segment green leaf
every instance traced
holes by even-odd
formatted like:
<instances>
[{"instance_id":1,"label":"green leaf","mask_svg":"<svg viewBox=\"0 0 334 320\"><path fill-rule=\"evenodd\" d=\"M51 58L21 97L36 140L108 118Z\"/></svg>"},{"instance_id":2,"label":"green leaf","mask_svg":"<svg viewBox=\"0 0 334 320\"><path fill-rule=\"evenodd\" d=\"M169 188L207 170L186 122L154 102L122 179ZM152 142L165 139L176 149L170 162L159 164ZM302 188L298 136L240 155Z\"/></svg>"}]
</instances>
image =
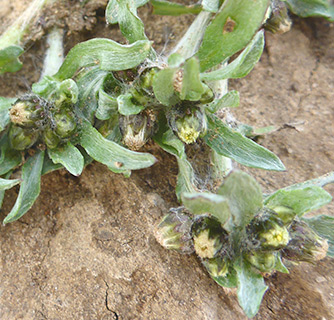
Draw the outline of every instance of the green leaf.
<instances>
[{"instance_id":1,"label":"green leaf","mask_svg":"<svg viewBox=\"0 0 334 320\"><path fill-rule=\"evenodd\" d=\"M211 276L211 277L216 283L225 288L233 288L237 287L238 283L237 275L234 269L230 269L226 276L222 277L223 276L215 277Z\"/></svg>"},{"instance_id":2,"label":"green leaf","mask_svg":"<svg viewBox=\"0 0 334 320\"><path fill-rule=\"evenodd\" d=\"M327 0L282 0L287 3L291 11L295 14L302 17L306 17L319 16L332 20L334 19L334 15L333 6L330 6L330 2Z\"/></svg>"},{"instance_id":3,"label":"green leaf","mask_svg":"<svg viewBox=\"0 0 334 320\"><path fill-rule=\"evenodd\" d=\"M330 257L334 258L334 217L329 216L325 215L320 215L315 217L309 218L303 218L303 221L307 223L318 235L328 240L329 247L328 250L327 255Z\"/></svg>"},{"instance_id":4,"label":"green leaf","mask_svg":"<svg viewBox=\"0 0 334 320\"><path fill-rule=\"evenodd\" d=\"M166 106L172 106L176 104L180 101L176 94L175 95L174 84L174 77L177 70L178 69L172 68L166 68L156 73L153 79L153 89L155 96L161 104L165 105Z\"/></svg>"},{"instance_id":5,"label":"green leaf","mask_svg":"<svg viewBox=\"0 0 334 320\"><path fill-rule=\"evenodd\" d=\"M201 71L203 72L218 64L244 48L251 40L262 23L269 4L269 0L255 0L251 1L247 0L225 0L220 10L206 30L202 44L197 55L200 61Z\"/></svg>"},{"instance_id":6,"label":"green leaf","mask_svg":"<svg viewBox=\"0 0 334 320\"><path fill-rule=\"evenodd\" d=\"M223 123L219 118L213 115L208 115L208 130L206 135L204 138L205 143L219 154L232 159L243 165L251 167L277 171L282 171L286 169L278 157L270 151L251 140L236 132Z\"/></svg>"},{"instance_id":7,"label":"green leaf","mask_svg":"<svg viewBox=\"0 0 334 320\"><path fill-rule=\"evenodd\" d=\"M77 82L79 90L78 106L81 110L84 116L92 122L94 119L94 117L98 104L97 96L105 80L108 75L107 71L100 70L99 68L93 68L83 75Z\"/></svg>"},{"instance_id":8,"label":"green leaf","mask_svg":"<svg viewBox=\"0 0 334 320\"><path fill-rule=\"evenodd\" d=\"M279 272L288 274L289 272L289 271L285 265L283 263L281 259L280 253L277 253L276 257L276 261L274 269Z\"/></svg>"},{"instance_id":9,"label":"green leaf","mask_svg":"<svg viewBox=\"0 0 334 320\"><path fill-rule=\"evenodd\" d=\"M42 171L42 175L44 175L51 172L64 168L63 165L60 164L56 164L49 158L48 154L45 154L44 159Z\"/></svg>"},{"instance_id":10,"label":"green leaf","mask_svg":"<svg viewBox=\"0 0 334 320\"><path fill-rule=\"evenodd\" d=\"M199 78L199 61L195 58L190 58L185 62L184 66L184 70L181 90L180 95L181 100L198 101L201 97L205 91L205 87L202 84Z\"/></svg>"},{"instance_id":11,"label":"green leaf","mask_svg":"<svg viewBox=\"0 0 334 320\"><path fill-rule=\"evenodd\" d=\"M171 68L176 68L181 66L185 61L184 57L178 53L172 53L168 58L168 66Z\"/></svg>"},{"instance_id":12,"label":"green leaf","mask_svg":"<svg viewBox=\"0 0 334 320\"><path fill-rule=\"evenodd\" d=\"M137 8L144 5L148 2L150 1L148 0L135 0L135 4Z\"/></svg>"},{"instance_id":13,"label":"green leaf","mask_svg":"<svg viewBox=\"0 0 334 320\"><path fill-rule=\"evenodd\" d=\"M246 132L241 132L243 134L247 136L248 137L254 137L267 134L272 133L278 130L278 127L273 126L269 126L258 128L254 128L254 127L243 124L241 130L240 130L240 126L239 129L240 131L244 129L242 128L244 128Z\"/></svg>"},{"instance_id":14,"label":"green leaf","mask_svg":"<svg viewBox=\"0 0 334 320\"><path fill-rule=\"evenodd\" d=\"M155 157L151 154L135 152L125 148L112 141L105 139L88 121L83 121L80 140L80 143L91 157L97 161L103 163L111 170L116 173L125 172L132 170L140 169L149 167L155 163L156 161Z\"/></svg>"},{"instance_id":15,"label":"green leaf","mask_svg":"<svg viewBox=\"0 0 334 320\"><path fill-rule=\"evenodd\" d=\"M118 111L118 107L117 98L113 97L108 94L102 89L99 90L98 107L95 115L97 119L103 120L107 120L114 116Z\"/></svg>"},{"instance_id":16,"label":"green leaf","mask_svg":"<svg viewBox=\"0 0 334 320\"><path fill-rule=\"evenodd\" d=\"M120 130L119 119L119 117L117 113L116 115L111 118L103 123L103 124L98 130L101 134L104 137L108 140L114 141L115 142L119 144L122 144L123 136Z\"/></svg>"},{"instance_id":17,"label":"green leaf","mask_svg":"<svg viewBox=\"0 0 334 320\"><path fill-rule=\"evenodd\" d=\"M6 190L11 188L19 183L20 183L21 180L19 179L12 179L12 180L0 178L0 190Z\"/></svg>"},{"instance_id":18,"label":"green leaf","mask_svg":"<svg viewBox=\"0 0 334 320\"><path fill-rule=\"evenodd\" d=\"M181 158L177 157L176 156L179 172L177 178L177 183L175 191L178 200L180 201L181 197L181 194L185 192L194 192L195 190L195 176L193 168L191 164L186 158L182 157Z\"/></svg>"},{"instance_id":19,"label":"green leaf","mask_svg":"<svg viewBox=\"0 0 334 320\"><path fill-rule=\"evenodd\" d=\"M74 104L77 102L78 98L79 91L77 85L74 80L70 79L66 79L59 84L58 93L59 95L65 97L63 98Z\"/></svg>"},{"instance_id":20,"label":"green leaf","mask_svg":"<svg viewBox=\"0 0 334 320\"><path fill-rule=\"evenodd\" d=\"M46 153L44 157L44 161L42 171L42 175L58 170L64 168L64 166L59 163L55 164L49 157L47 153ZM84 149L79 146L79 149L84 159L84 166L85 166L91 163L93 160L86 152Z\"/></svg>"},{"instance_id":21,"label":"green leaf","mask_svg":"<svg viewBox=\"0 0 334 320\"><path fill-rule=\"evenodd\" d=\"M211 193L207 193L203 192L204 193L185 193L181 195L183 205L192 213L196 215L205 214L203 213L208 213L215 217L223 224L227 221L231 214L230 212L228 200L223 196Z\"/></svg>"},{"instance_id":22,"label":"green leaf","mask_svg":"<svg viewBox=\"0 0 334 320\"><path fill-rule=\"evenodd\" d=\"M84 166L84 159L82 155L78 149L69 142L67 142L67 144L62 145L54 149L48 149L48 154L52 161L56 164L60 163L61 164L73 175L78 176L81 174Z\"/></svg>"},{"instance_id":23,"label":"green leaf","mask_svg":"<svg viewBox=\"0 0 334 320\"><path fill-rule=\"evenodd\" d=\"M6 217L3 222L5 224L15 221L21 217L30 209L37 198L40 192L41 173L42 171L44 155L44 151L39 151L33 156L29 157L22 167L22 173L20 190L16 201L14 206L11 211Z\"/></svg>"},{"instance_id":24,"label":"green leaf","mask_svg":"<svg viewBox=\"0 0 334 320\"><path fill-rule=\"evenodd\" d=\"M118 110L121 115L126 115L124 116L130 115L134 115L140 113L144 108L145 110L145 106L137 105L132 102L133 97L132 96L131 94L127 93L127 94L117 96Z\"/></svg>"},{"instance_id":25,"label":"green leaf","mask_svg":"<svg viewBox=\"0 0 334 320\"><path fill-rule=\"evenodd\" d=\"M137 8L136 3L132 0L109 0L106 10L106 19L107 23L113 24L118 23L120 27L121 32L130 43L132 43L138 40L143 40L147 39L144 30L144 25L137 15Z\"/></svg>"},{"instance_id":26,"label":"green leaf","mask_svg":"<svg viewBox=\"0 0 334 320\"><path fill-rule=\"evenodd\" d=\"M220 2L219 0L202 0L202 4L203 10L215 13L216 12L217 12L219 8Z\"/></svg>"},{"instance_id":27,"label":"green leaf","mask_svg":"<svg viewBox=\"0 0 334 320\"><path fill-rule=\"evenodd\" d=\"M12 104L18 99L14 98L10 98L0 97L0 132L4 130L6 126L10 123L9 110L10 109Z\"/></svg>"},{"instance_id":28,"label":"green leaf","mask_svg":"<svg viewBox=\"0 0 334 320\"><path fill-rule=\"evenodd\" d=\"M0 210L2 206L5 193L5 190L0 190ZM5 179L9 179L12 173L13 172L9 172L5 175L4 176Z\"/></svg>"},{"instance_id":29,"label":"green leaf","mask_svg":"<svg viewBox=\"0 0 334 320\"><path fill-rule=\"evenodd\" d=\"M334 171L326 174L317 178L305 181L306 182L299 183L286 187L280 190L292 190L301 189L303 188L315 186L322 187L328 184L333 183L334 183Z\"/></svg>"},{"instance_id":30,"label":"green leaf","mask_svg":"<svg viewBox=\"0 0 334 320\"><path fill-rule=\"evenodd\" d=\"M161 0L151 0L150 2L154 8L153 13L157 15L163 15L178 16L184 14L198 14L202 9L200 5L189 5L189 6L167 1Z\"/></svg>"},{"instance_id":31,"label":"green leaf","mask_svg":"<svg viewBox=\"0 0 334 320\"><path fill-rule=\"evenodd\" d=\"M141 6L145 5L150 0L132 0L134 1L128 0L123 1L119 0L109 0L107 5L106 12L105 16L106 16L107 23L116 24L114 23L119 23L120 17L122 14L120 11L124 10L124 3L131 7L132 8L136 9Z\"/></svg>"},{"instance_id":32,"label":"green leaf","mask_svg":"<svg viewBox=\"0 0 334 320\"><path fill-rule=\"evenodd\" d=\"M223 184L218 188L217 194L221 195L228 199L230 210L232 217L232 221L233 225L240 227L246 226L259 211L263 205L262 192L260 186L253 177L244 172L240 171L234 171L228 175Z\"/></svg>"},{"instance_id":33,"label":"green leaf","mask_svg":"<svg viewBox=\"0 0 334 320\"><path fill-rule=\"evenodd\" d=\"M79 68L98 65L101 70L112 71L117 71L129 69L135 67L145 60L151 49L151 43L147 40L140 40L130 45L122 45L110 39L105 39L95 38L78 44L70 50L58 72L54 76L55 79L62 80L72 77Z\"/></svg>"},{"instance_id":34,"label":"green leaf","mask_svg":"<svg viewBox=\"0 0 334 320\"><path fill-rule=\"evenodd\" d=\"M238 107L240 102L239 93L239 92L234 90L227 93L219 99L216 99L211 103L207 106L206 110L207 110L212 113L214 113L223 108Z\"/></svg>"},{"instance_id":35,"label":"green leaf","mask_svg":"<svg viewBox=\"0 0 334 320\"><path fill-rule=\"evenodd\" d=\"M319 208L328 203L331 202L332 198L330 194L320 187L316 186L312 186L303 188L291 190L286 190L282 189L277 191L270 196L265 199L264 202L265 206L271 209L273 209L278 206L284 206L292 209L296 214L296 215L301 216L307 212L319 209Z\"/></svg>"},{"instance_id":36,"label":"green leaf","mask_svg":"<svg viewBox=\"0 0 334 320\"><path fill-rule=\"evenodd\" d=\"M226 79L233 79L245 77L254 67L259 60L262 54L264 47L264 34L263 29L257 33L253 39L249 44L235 60L226 66L220 69L211 72L205 73L200 73L200 79L207 81L214 81Z\"/></svg>"},{"instance_id":37,"label":"green leaf","mask_svg":"<svg viewBox=\"0 0 334 320\"><path fill-rule=\"evenodd\" d=\"M47 99L52 99L56 100L56 99L60 102L66 101L69 103L76 103L78 99L79 90L77 85L75 81L71 79L67 79L63 81L59 81L51 76L44 76L40 81L32 85L32 91L37 94Z\"/></svg>"},{"instance_id":38,"label":"green leaf","mask_svg":"<svg viewBox=\"0 0 334 320\"><path fill-rule=\"evenodd\" d=\"M238 277L238 290L237 294L239 303L248 317L250 318L254 317L257 313L261 304L262 299L264 294L268 288L265 284L262 276L258 273L254 271L250 264L244 260L235 264L235 269L237 273Z\"/></svg>"},{"instance_id":39,"label":"green leaf","mask_svg":"<svg viewBox=\"0 0 334 320\"><path fill-rule=\"evenodd\" d=\"M185 152L184 145L173 133L172 129L167 129L166 125L165 123L165 127L162 122L159 123L160 127L158 133L154 137L154 141L165 151L175 156L177 160L179 171L177 178L176 194L178 199L181 200L181 194L186 192L193 193L195 192L195 175L192 167L188 160Z\"/></svg>"},{"instance_id":40,"label":"green leaf","mask_svg":"<svg viewBox=\"0 0 334 320\"><path fill-rule=\"evenodd\" d=\"M15 45L12 45L7 47L0 50L0 74L2 74L8 72L15 72L19 71L22 67L22 64L18 58L24 51L24 49L19 46Z\"/></svg>"},{"instance_id":41,"label":"green leaf","mask_svg":"<svg viewBox=\"0 0 334 320\"><path fill-rule=\"evenodd\" d=\"M211 169L210 176L213 181L219 183L221 183L226 176L230 173L233 168L232 165L232 160L229 158L220 155L212 149L211 148L210 155L210 159Z\"/></svg>"},{"instance_id":42,"label":"green leaf","mask_svg":"<svg viewBox=\"0 0 334 320\"><path fill-rule=\"evenodd\" d=\"M34 93L39 95L45 98L47 98L53 94L57 89L59 85L60 82L54 79L53 77L49 76L45 76L38 82L33 84L32 86L32 90Z\"/></svg>"},{"instance_id":43,"label":"green leaf","mask_svg":"<svg viewBox=\"0 0 334 320\"><path fill-rule=\"evenodd\" d=\"M9 142L7 136L1 137L0 144L1 155L0 160L0 176L5 174L20 165L22 161L22 155L20 151L15 150L10 147Z\"/></svg>"}]
</instances>

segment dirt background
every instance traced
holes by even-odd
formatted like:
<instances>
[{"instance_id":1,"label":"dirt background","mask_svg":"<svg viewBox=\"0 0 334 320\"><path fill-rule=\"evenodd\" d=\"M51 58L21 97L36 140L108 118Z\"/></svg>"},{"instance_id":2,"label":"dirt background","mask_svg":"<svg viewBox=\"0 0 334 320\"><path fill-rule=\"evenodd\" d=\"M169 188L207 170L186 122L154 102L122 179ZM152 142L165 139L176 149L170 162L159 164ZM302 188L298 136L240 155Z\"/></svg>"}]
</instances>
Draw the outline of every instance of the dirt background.
<instances>
[{"instance_id":1,"label":"dirt background","mask_svg":"<svg viewBox=\"0 0 334 320\"><path fill-rule=\"evenodd\" d=\"M134 172L129 179L111 172L105 166L95 163L88 166L80 178L76 178L62 170L43 177L41 195L31 210L19 221L0 228L1 257L0 272L0 319L104 319L148 319L231 320L246 319L233 294L226 292L211 280L195 256L186 256L165 250L156 243L153 234L153 227L171 206L177 206L174 191L177 167L173 158L149 144L147 151L152 151L159 160L152 168ZM294 27L288 34L274 36L268 33L265 53L251 74L244 79L231 81L230 88L240 90L241 106L233 111L239 120L257 126L278 125L280 130L261 139L261 144L277 153L287 167L287 172L279 173L251 170L266 192L294 183L317 177L333 169L334 157L334 43L334 25L320 19L294 20ZM326 259L315 265L300 264L287 275L278 273L265 281L269 287L259 313L254 319L334 320L334 262ZM99 36L122 40L116 27L107 27L103 17L106 1L93 1L85 5L81 2L68 0L49 10L35 24L34 35L36 42L27 42L28 51L23 55L24 67L19 73L0 76L0 96L17 96L29 89L30 85L39 78L45 46L43 31L55 23L66 27L65 45L67 50L80 41ZM153 17L148 6L140 10L150 39L154 39L156 48L162 52L166 42L172 46L194 17ZM16 0L0 0L0 33L30 1ZM18 189L12 189L6 196L0 216L1 221L13 205ZM325 214L333 214L334 204L320 210ZM327 190L334 196L334 186L327 186Z\"/></svg>"}]
</instances>

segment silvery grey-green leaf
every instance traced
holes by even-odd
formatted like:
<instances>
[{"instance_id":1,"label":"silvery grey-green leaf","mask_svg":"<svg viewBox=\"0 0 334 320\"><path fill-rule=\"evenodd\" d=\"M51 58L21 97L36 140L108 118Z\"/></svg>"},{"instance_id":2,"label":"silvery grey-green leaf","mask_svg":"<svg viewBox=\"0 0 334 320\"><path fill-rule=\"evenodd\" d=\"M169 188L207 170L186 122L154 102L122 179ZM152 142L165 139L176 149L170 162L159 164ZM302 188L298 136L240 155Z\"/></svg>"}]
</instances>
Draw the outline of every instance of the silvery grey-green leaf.
<instances>
[{"instance_id":1,"label":"silvery grey-green leaf","mask_svg":"<svg viewBox=\"0 0 334 320\"><path fill-rule=\"evenodd\" d=\"M22 167L22 175L21 180L22 180L18 196L14 205L11 211L6 217L3 222L5 224L16 220L20 218L30 209L37 198L40 192L41 173L42 171L44 155L44 151L37 151L35 155L29 157Z\"/></svg>"},{"instance_id":2,"label":"silvery grey-green leaf","mask_svg":"<svg viewBox=\"0 0 334 320\"><path fill-rule=\"evenodd\" d=\"M263 205L262 192L260 186L253 177L242 171L232 171L227 177L216 193L227 199L229 204L232 221L228 224L240 227L246 226L261 209Z\"/></svg>"},{"instance_id":3,"label":"silvery grey-green leaf","mask_svg":"<svg viewBox=\"0 0 334 320\"><path fill-rule=\"evenodd\" d=\"M226 79L233 79L245 77L254 67L259 60L262 54L264 47L264 34L263 29L257 33L249 44L235 60L220 69L205 73L200 73L200 79L208 81L214 81Z\"/></svg>"},{"instance_id":4,"label":"silvery grey-green leaf","mask_svg":"<svg viewBox=\"0 0 334 320\"><path fill-rule=\"evenodd\" d=\"M57 147L58 148L52 149L48 149L48 154L52 161L56 164L60 163L61 164L72 174L76 176L79 176L82 172L84 165L84 159L82 155L78 149L69 142L67 142L67 143Z\"/></svg>"},{"instance_id":5,"label":"silvery grey-green leaf","mask_svg":"<svg viewBox=\"0 0 334 320\"><path fill-rule=\"evenodd\" d=\"M206 213L210 214L215 217L219 220L221 224L224 224L230 216L230 210L228 200L223 196L217 194L202 192L204 193L183 193L181 196L183 205L192 213L198 215Z\"/></svg>"},{"instance_id":6,"label":"silvery grey-green leaf","mask_svg":"<svg viewBox=\"0 0 334 320\"><path fill-rule=\"evenodd\" d=\"M312 186L299 189L287 190L282 189L277 191L270 196L265 199L264 203L266 207L273 209L279 206L284 206L292 209L296 214L296 215L301 216L306 213L318 209L327 203L331 202L332 198L330 194L326 191L320 187L316 186Z\"/></svg>"},{"instance_id":7,"label":"silvery grey-green leaf","mask_svg":"<svg viewBox=\"0 0 334 320\"><path fill-rule=\"evenodd\" d=\"M202 44L197 55L200 61L201 71L203 72L217 65L242 49L250 42L254 35L261 25L264 19L265 14L269 5L269 0L255 0L251 1L247 0L225 0L219 11L210 24L206 29Z\"/></svg>"},{"instance_id":8,"label":"silvery grey-green leaf","mask_svg":"<svg viewBox=\"0 0 334 320\"><path fill-rule=\"evenodd\" d=\"M97 161L103 163L111 170L117 173L126 172L130 170L135 170L149 167L157 161L152 154L135 152L127 149L112 141L106 139L87 121L83 121L80 140L80 143L91 157Z\"/></svg>"},{"instance_id":9,"label":"silvery grey-green leaf","mask_svg":"<svg viewBox=\"0 0 334 320\"><path fill-rule=\"evenodd\" d=\"M215 100L207 106L206 110L207 110L212 113L214 113L223 108L238 107L240 102L239 93L238 91L232 90L220 98Z\"/></svg>"},{"instance_id":10,"label":"silvery grey-green leaf","mask_svg":"<svg viewBox=\"0 0 334 320\"><path fill-rule=\"evenodd\" d=\"M8 125L10 121L9 114L9 109L10 109L12 104L18 99L14 98L10 98L0 97L0 132L4 130L7 125Z\"/></svg>"},{"instance_id":11,"label":"silvery grey-green leaf","mask_svg":"<svg viewBox=\"0 0 334 320\"><path fill-rule=\"evenodd\" d=\"M213 149L219 154L232 159L246 166L268 170L281 171L286 169L278 157L270 151L244 136L225 125L220 119L213 115L208 115L208 130L206 135L203 139L208 146Z\"/></svg>"},{"instance_id":12,"label":"silvery grey-green leaf","mask_svg":"<svg viewBox=\"0 0 334 320\"><path fill-rule=\"evenodd\" d=\"M122 45L110 39L95 38L78 44L70 50L58 72L54 76L55 79L64 80L73 76L76 71L83 67L86 67L98 65L101 70L110 71L116 71L129 69L137 66L145 60L151 49L151 42L147 40L140 40L128 45Z\"/></svg>"},{"instance_id":13,"label":"silvery grey-green leaf","mask_svg":"<svg viewBox=\"0 0 334 320\"><path fill-rule=\"evenodd\" d=\"M235 269L237 273L238 281L238 290L237 294L239 303L248 317L250 318L254 317L257 313L261 304L262 299L264 294L268 288L265 284L262 276L258 272L254 271L250 264L241 258L239 262L235 264Z\"/></svg>"}]
</instances>

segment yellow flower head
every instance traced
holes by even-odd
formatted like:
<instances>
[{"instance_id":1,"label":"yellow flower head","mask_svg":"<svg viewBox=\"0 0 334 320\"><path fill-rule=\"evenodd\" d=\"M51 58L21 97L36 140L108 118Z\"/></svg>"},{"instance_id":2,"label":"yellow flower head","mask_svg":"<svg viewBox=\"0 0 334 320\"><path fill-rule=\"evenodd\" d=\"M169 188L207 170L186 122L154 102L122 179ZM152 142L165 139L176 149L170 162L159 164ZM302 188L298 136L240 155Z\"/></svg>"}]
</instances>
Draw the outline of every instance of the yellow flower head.
<instances>
[{"instance_id":1,"label":"yellow flower head","mask_svg":"<svg viewBox=\"0 0 334 320\"><path fill-rule=\"evenodd\" d=\"M210 238L209 235L209 230L205 229L196 236L194 236L194 244L195 250L199 257L204 258L213 258L217 252L217 249L216 238Z\"/></svg>"},{"instance_id":2,"label":"yellow flower head","mask_svg":"<svg viewBox=\"0 0 334 320\"><path fill-rule=\"evenodd\" d=\"M287 245L290 239L289 233L285 226L283 227L276 224L269 231L262 233L261 232L260 238L264 240L263 244L264 246L277 248L282 247Z\"/></svg>"}]
</instances>

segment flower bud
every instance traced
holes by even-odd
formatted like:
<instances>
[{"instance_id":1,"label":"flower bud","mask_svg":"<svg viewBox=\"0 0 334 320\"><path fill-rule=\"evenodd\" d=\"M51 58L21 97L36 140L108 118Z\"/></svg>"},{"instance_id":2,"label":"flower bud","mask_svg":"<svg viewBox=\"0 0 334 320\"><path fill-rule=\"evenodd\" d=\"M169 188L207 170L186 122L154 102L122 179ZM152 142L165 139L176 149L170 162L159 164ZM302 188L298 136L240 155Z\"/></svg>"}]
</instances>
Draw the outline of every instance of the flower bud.
<instances>
[{"instance_id":1,"label":"flower bud","mask_svg":"<svg viewBox=\"0 0 334 320\"><path fill-rule=\"evenodd\" d=\"M54 132L51 128L47 127L44 131L42 136L43 140L49 149L52 149L57 147L60 141L60 139Z\"/></svg>"},{"instance_id":2,"label":"flower bud","mask_svg":"<svg viewBox=\"0 0 334 320\"><path fill-rule=\"evenodd\" d=\"M286 227L278 225L279 224L273 224L271 228L264 232L260 233L259 238L262 242L262 246L266 248L279 249L287 245L290 239L289 234L286 228Z\"/></svg>"},{"instance_id":3,"label":"flower bud","mask_svg":"<svg viewBox=\"0 0 334 320\"><path fill-rule=\"evenodd\" d=\"M281 1L277 0L273 0L271 4L271 8L272 12L271 15L264 25L264 28L269 31L273 33L277 33L282 34L289 31L291 28L291 24L292 24L291 20L288 15L288 11L285 3Z\"/></svg>"},{"instance_id":4,"label":"flower bud","mask_svg":"<svg viewBox=\"0 0 334 320\"><path fill-rule=\"evenodd\" d=\"M228 273L229 269L229 265L226 259L219 256L218 257L209 259L203 259L202 262L204 266L205 266L211 277L225 277Z\"/></svg>"},{"instance_id":5,"label":"flower bud","mask_svg":"<svg viewBox=\"0 0 334 320\"><path fill-rule=\"evenodd\" d=\"M289 243L282 252L283 257L289 260L298 261L314 262L325 258L328 250L328 244L327 240L320 237L303 221L295 220L289 228L291 239Z\"/></svg>"},{"instance_id":6,"label":"flower bud","mask_svg":"<svg viewBox=\"0 0 334 320\"><path fill-rule=\"evenodd\" d=\"M45 100L35 95L25 95L16 101L13 105L9 112L10 118L12 123L19 125L23 127L34 127L37 121L43 118L43 114L44 108L49 104Z\"/></svg>"},{"instance_id":7,"label":"flower bud","mask_svg":"<svg viewBox=\"0 0 334 320\"><path fill-rule=\"evenodd\" d=\"M247 232L252 243L258 242L260 247L266 250L278 250L285 247L288 243L290 239L289 233L283 222L277 217L275 213L268 211L263 214L254 218L251 223L249 227Z\"/></svg>"},{"instance_id":8,"label":"flower bud","mask_svg":"<svg viewBox=\"0 0 334 320\"><path fill-rule=\"evenodd\" d=\"M194 252L194 248L192 239L191 235L191 231L192 219L181 211L176 209L165 216L163 218L159 224L156 229L155 236L157 240L161 245L167 249L173 249L178 251L184 253L190 254Z\"/></svg>"},{"instance_id":9,"label":"flower bud","mask_svg":"<svg viewBox=\"0 0 334 320\"><path fill-rule=\"evenodd\" d=\"M29 125L33 124L33 122L30 118L31 112L27 103L23 101L19 101L14 104L10 110L9 115L10 113L10 118L11 122L16 124L19 125Z\"/></svg>"},{"instance_id":10,"label":"flower bud","mask_svg":"<svg viewBox=\"0 0 334 320\"><path fill-rule=\"evenodd\" d=\"M119 121L120 126L120 130L123 136L122 142L131 150L139 150L152 136L155 133L157 124L156 119L156 115L149 111L145 111L139 114L127 116L120 116Z\"/></svg>"},{"instance_id":11,"label":"flower bud","mask_svg":"<svg viewBox=\"0 0 334 320\"><path fill-rule=\"evenodd\" d=\"M55 133L61 138L66 138L70 136L75 130L77 125L74 116L71 112L63 112L54 115L55 127Z\"/></svg>"},{"instance_id":12,"label":"flower bud","mask_svg":"<svg viewBox=\"0 0 334 320\"><path fill-rule=\"evenodd\" d=\"M275 268L276 262L276 257L275 253L271 252L256 251L254 252L250 252L245 255L246 259L256 268L260 271L263 272L270 272Z\"/></svg>"},{"instance_id":13,"label":"flower bud","mask_svg":"<svg viewBox=\"0 0 334 320\"><path fill-rule=\"evenodd\" d=\"M219 221L212 217L203 216L196 219L192 226L192 232L195 250L198 256L203 259L207 258L210 259L216 257L223 247L227 242L227 233L222 227Z\"/></svg>"},{"instance_id":14,"label":"flower bud","mask_svg":"<svg viewBox=\"0 0 334 320\"><path fill-rule=\"evenodd\" d=\"M199 136L205 134L207 127L207 122L205 114L201 109L197 108L187 108L186 110L176 109L171 111L168 115L168 121L170 126L177 134L182 141L188 144L195 143Z\"/></svg>"},{"instance_id":15,"label":"flower bud","mask_svg":"<svg viewBox=\"0 0 334 320\"><path fill-rule=\"evenodd\" d=\"M39 134L37 131L25 129L15 125L10 126L9 135L9 139L11 147L16 150L20 150L21 151L29 148L33 146L33 145L37 140L39 136Z\"/></svg>"}]
</instances>

